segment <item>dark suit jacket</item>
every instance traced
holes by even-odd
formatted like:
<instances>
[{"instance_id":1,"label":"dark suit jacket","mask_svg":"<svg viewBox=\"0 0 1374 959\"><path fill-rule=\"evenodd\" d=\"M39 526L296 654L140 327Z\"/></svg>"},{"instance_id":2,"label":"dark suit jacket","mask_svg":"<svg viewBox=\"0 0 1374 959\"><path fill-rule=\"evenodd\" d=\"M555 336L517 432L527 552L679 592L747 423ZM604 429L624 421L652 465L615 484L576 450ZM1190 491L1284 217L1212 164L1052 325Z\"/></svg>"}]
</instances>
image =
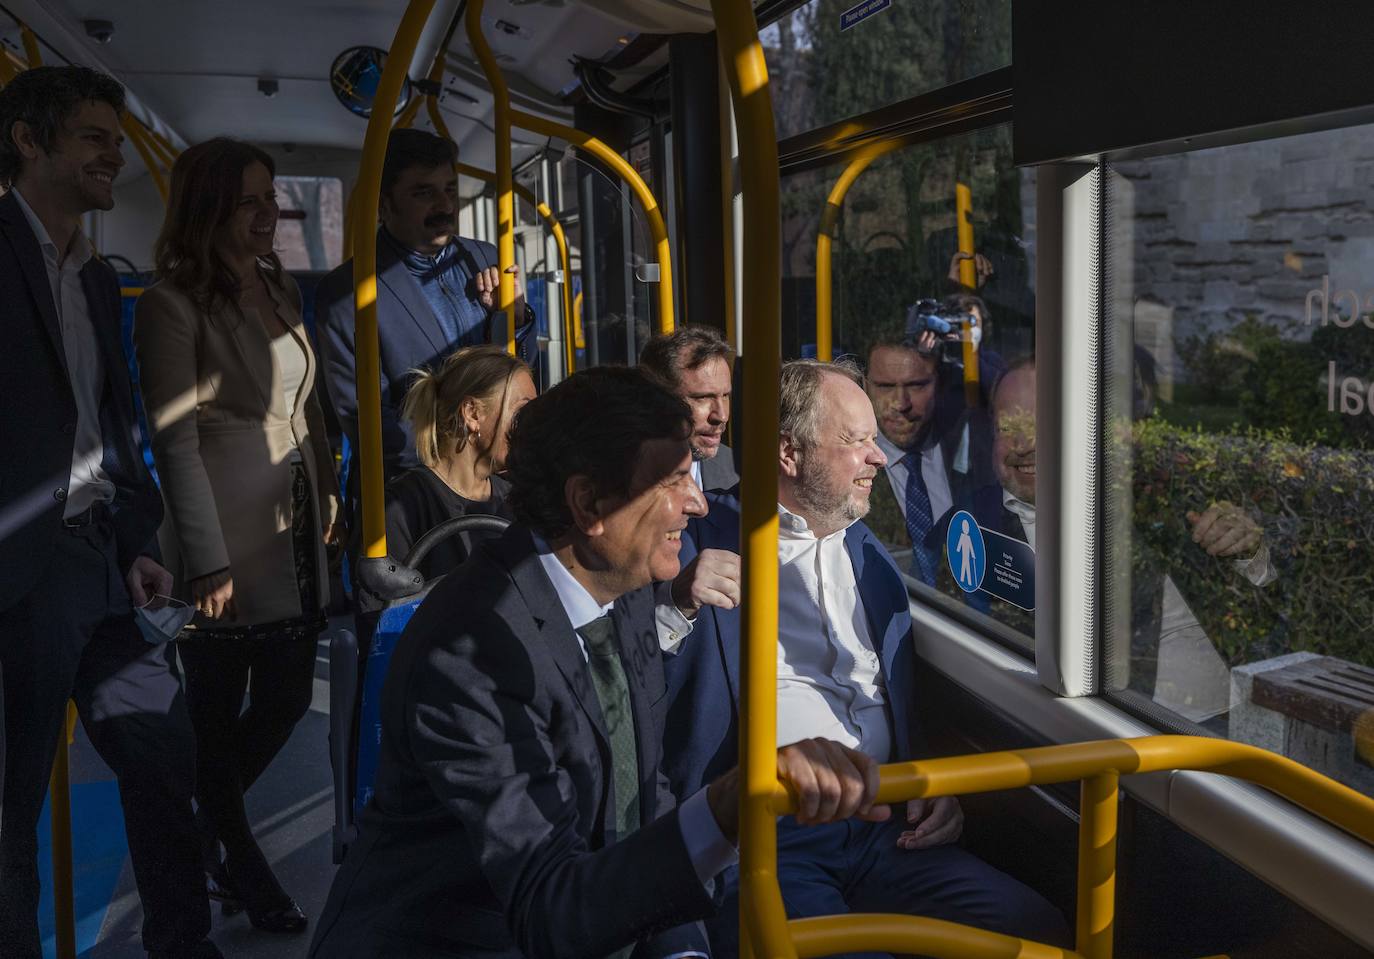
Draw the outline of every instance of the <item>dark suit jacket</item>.
<instances>
[{"instance_id":1,"label":"dark suit jacket","mask_svg":"<svg viewBox=\"0 0 1374 959\"><path fill-rule=\"evenodd\" d=\"M676 653L663 656L670 703L664 734L664 770L676 795L686 797L737 763L740 642L740 612L709 607L703 609ZM915 670L907 592L887 550L860 521L846 531L845 542L887 686L893 729L893 761L914 758L920 743L914 707ZM683 538L682 563L690 562L699 550L711 548L739 551L739 502L733 496L708 494L709 514L691 521Z\"/></svg>"},{"instance_id":2,"label":"dark suit jacket","mask_svg":"<svg viewBox=\"0 0 1374 959\"><path fill-rule=\"evenodd\" d=\"M601 957L639 938L644 959L705 945L699 926L671 929L711 913L711 904L685 849L671 793L659 771L661 710L667 707L650 590L644 588L618 599L614 611L638 737L642 829L607 846L611 765L605 724L578 639L523 527L513 525L501 539L485 543L463 567L446 577L423 602L395 649L383 693L381 750L374 797L362 813L359 835L333 885L311 953L316 959L467 957Z\"/></svg>"},{"instance_id":3,"label":"dark suit jacket","mask_svg":"<svg viewBox=\"0 0 1374 959\"><path fill-rule=\"evenodd\" d=\"M734 453L728 445L721 444L715 457L701 462L701 475L704 492L721 492L730 490L739 484L740 478L736 470Z\"/></svg>"},{"instance_id":4,"label":"dark suit jacket","mask_svg":"<svg viewBox=\"0 0 1374 959\"><path fill-rule=\"evenodd\" d=\"M4 399L0 414L0 543L0 609L8 608L32 588L44 568L61 524L74 449L76 406L67 370L59 323L42 252L13 192L0 199L0 327L0 382ZM126 358L120 342L120 295L116 273L104 262L92 257L80 274L105 373L105 388L100 407L102 466L117 489L111 507L119 561L124 572L141 553L156 555L155 535L162 518L162 501L142 459Z\"/></svg>"},{"instance_id":5,"label":"dark suit jacket","mask_svg":"<svg viewBox=\"0 0 1374 959\"><path fill-rule=\"evenodd\" d=\"M410 427L399 416L400 407L412 379L409 371L422 366L434 368L455 349L432 311L419 284L397 252L394 242L379 232L377 247L377 301L384 473L388 480L419 464ZM353 262L350 258L322 279L315 292L319 343L328 394L339 422L350 443L349 485L357 491L358 411L356 376ZM497 252L492 244L457 237L469 270L497 265ZM504 341L504 314L496 312L489 322L486 341L493 342L493 330L500 328L499 341ZM531 347L532 314L527 307L526 322L518 333L524 349ZM475 288L467 292L476 298Z\"/></svg>"}]
</instances>

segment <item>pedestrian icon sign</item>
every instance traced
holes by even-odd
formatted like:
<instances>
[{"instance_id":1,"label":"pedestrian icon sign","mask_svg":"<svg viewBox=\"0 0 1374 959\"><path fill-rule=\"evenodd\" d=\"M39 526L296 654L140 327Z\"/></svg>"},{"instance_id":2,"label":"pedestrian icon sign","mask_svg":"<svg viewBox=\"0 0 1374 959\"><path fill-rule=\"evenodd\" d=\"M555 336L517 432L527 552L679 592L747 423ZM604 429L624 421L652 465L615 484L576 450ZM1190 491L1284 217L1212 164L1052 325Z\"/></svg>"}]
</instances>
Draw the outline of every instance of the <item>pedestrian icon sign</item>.
<instances>
[{"instance_id":1,"label":"pedestrian icon sign","mask_svg":"<svg viewBox=\"0 0 1374 959\"><path fill-rule=\"evenodd\" d=\"M966 511L959 511L953 517L948 528L946 549L947 561L956 584L966 593L976 592L982 585L986 570L986 549L982 532L971 514Z\"/></svg>"}]
</instances>

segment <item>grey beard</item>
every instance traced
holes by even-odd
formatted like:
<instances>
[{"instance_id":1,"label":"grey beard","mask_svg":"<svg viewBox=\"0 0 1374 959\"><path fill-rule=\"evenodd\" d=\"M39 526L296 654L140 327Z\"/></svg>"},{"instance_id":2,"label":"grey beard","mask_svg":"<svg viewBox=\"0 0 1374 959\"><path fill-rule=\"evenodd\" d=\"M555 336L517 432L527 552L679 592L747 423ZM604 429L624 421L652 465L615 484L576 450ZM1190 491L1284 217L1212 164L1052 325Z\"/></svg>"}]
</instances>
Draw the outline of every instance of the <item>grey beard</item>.
<instances>
[{"instance_id":1,"label":"grey beard","mask_svg":"<svg viewBox=\"0 0 1374 959\"><path fill-rule=\"evenodd\" d=\"M830 477L824 470L810 469L802 462L795 492L797 500L809 513L826 526L843 527L866 516L870 503L857 501L854 497L843 493L836 495L829 491Z\"/></svg>"}]
</instances>

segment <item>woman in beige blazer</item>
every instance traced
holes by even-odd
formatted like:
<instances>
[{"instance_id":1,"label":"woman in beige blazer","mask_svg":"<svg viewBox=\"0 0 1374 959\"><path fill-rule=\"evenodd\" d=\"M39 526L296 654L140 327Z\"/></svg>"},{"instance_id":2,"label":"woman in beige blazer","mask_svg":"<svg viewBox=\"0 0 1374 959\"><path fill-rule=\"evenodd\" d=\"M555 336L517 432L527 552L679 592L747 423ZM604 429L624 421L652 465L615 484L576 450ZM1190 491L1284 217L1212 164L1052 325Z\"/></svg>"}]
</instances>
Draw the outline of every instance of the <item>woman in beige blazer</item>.
<instances>
[{"instance_id":1,"label":"woman in beige blazer","mask_svg":"<svg viewBox=\"0 0 1374 959\"><path fill-rule=\"evenodd\" d=\"M155 254L161 281L144 293L136 305L134 338L155 460L167 509L160 540L180 591L201 613L178 643L198 749L197 799L212 897L222 899L227 915L245 907L254 926L274 932L301 932L308 920L277 881L250 830L242 796L279 751L310 704L317 641L330 591L325 545L337 539L337 484L315 383L316 359L301 321L299 292L272 250L278 214L271 156L251 145L220 137L189 149L174 164L168 209Z\"/></svg>"}]
</instances>

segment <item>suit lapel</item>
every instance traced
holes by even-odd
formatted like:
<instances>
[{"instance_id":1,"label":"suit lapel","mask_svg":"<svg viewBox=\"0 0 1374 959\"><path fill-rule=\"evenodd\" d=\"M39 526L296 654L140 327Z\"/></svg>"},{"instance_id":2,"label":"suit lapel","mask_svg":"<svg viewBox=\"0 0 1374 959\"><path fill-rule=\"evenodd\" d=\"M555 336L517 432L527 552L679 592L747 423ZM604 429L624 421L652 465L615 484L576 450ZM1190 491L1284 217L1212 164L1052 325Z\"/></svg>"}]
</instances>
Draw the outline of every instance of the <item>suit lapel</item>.
<instances>
[{"instance_id":1,"label":"suit lapel","mask_svg":"<svg viewBox=\"0 0 1374 959\"><path fill-rule=\"evenodd\" d=\"M602 743L609 749L609 738L604 719L581 645L554 588L535 553L532 540L527 530L516 527L499 541L516 587L534 617L535 624L556 665Z\"/></svg>"},{"instance_id":2,"label":"suit lapel","mask_svg":"<svg viewBox=\"0 0 1374 959\"><path fill-rule=\"evenodd\" d=\"M700 541L694 544L694 556L697 549L712 548L723 549L738 553L740 549L739 504L728 492L706 496L709 508L706 516L697 521ZM738 640L741 630L739 610L727 611L708 605L698 616L709 616L730 690L732 704L738 704L740 691L740 650ZM726 637L735 639L734 648L727 648ZM736 621L730 624L723 620L729 616Z\"/></svg>"},{"instance_id":3,"label":"suit lapel","mask_svg":"<svg viewBox=\"0 0 1374 959\"><path fill-rule=\"evenodd\" d=\"M56 309L43 255L36 236L11 190L0 201L0 224L14 249L24 277L63 370L69 375Z\"/></svg>"},{"instance_id":4,"label":"suit lapel","mask_svg":"<svg viewBox=\"0 0 1374 959\"><path fill-rule=\"evenodd\" d=\"M379 237L378 280L403 308L410 319L434 350L434 356L439 356L447 350L449 345L417 281L396 252L391 240L383 234Z\"/></svg>"}]
</instances>

